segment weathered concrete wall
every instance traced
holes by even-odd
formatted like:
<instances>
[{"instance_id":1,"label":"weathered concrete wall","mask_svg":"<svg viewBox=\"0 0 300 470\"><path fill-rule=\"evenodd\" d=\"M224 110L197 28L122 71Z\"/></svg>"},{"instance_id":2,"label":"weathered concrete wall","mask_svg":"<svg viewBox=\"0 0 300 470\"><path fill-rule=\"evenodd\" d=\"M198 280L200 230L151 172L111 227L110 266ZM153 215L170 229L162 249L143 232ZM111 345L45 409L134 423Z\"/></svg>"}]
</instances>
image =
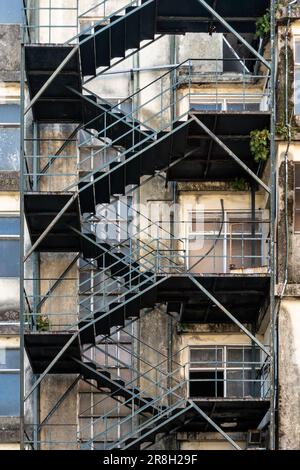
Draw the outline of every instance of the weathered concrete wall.
<instances>
[{"instance_id":1,"label":"weathered concrete wall","mask_svg":"<svg viewBox=\"0 0 300 470\"><path fill-rule=\"evenodd\" d=\"M284 161L287 144L282 142L278 144L278 179L279 184L278 215L279 219L278 230L278 258L279 282L282 283L284 278L284 273L286 258L286 214L288 227L289 245L288 260L290 261L288 269L288 283L300 283L300 234L295 233L294 226L295 202L294 194L295 186L295 163L300 163L300 145L295 140L290 147L288 153L288 187L286 188L288 201L287 213L285 209L285 161Z\"/></svg>"},{"instance_id":2,"label":"weathered concrete wall","mask_svg":"<svg viewBox=\"0 0 300 470\"><path fill-rule=\"evenodd\" d=\"M300 448L300 326L299 315L300 303L299 298L284 299L281 305L279 316L279 445L280 449L289 450L296 450Z\"/></svg>"},{"instance_id":3,"label":"weathered concrete wall","mask_svg":"<svg viewBox=\"0 0 300 470\"><path fill-rule=\"evenodd\" d=\"M75 450L78 448L77 439L77 418L78 414L77 401L77 385L73 390L69 391L67 398L54 413L46 424L42 427L40 439L42 443L41 450ZM41 384L40 391L40 420L43 421L52 408L71 385L77 376L69 375L58 375L54 376L48 375Z\"/></svg>"},{"instance_id":4,"label":"weathered concrete wall","mask_svg":"<svg viewBox=\"0 0 300 470\"><path fill-rule=\"evenodd\" d=\"M20 58L21 46L20 48L21 30L20 25L14 25L10 24L4 25L3 23L0 27L0 80L8 82L16 82L20 80Z\"/></svg>"}]
</instances>

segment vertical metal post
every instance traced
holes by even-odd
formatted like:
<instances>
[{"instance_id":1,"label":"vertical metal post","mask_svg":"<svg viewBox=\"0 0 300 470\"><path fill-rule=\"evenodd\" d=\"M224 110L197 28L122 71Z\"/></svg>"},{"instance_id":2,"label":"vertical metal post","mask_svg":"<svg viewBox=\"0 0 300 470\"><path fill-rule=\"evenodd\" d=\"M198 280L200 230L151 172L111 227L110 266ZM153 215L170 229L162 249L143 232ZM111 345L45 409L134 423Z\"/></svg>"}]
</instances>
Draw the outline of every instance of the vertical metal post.
<instances>
[{"instance_id":1,"label":"vertical metal post","mask_svg":"<svg viewBox=\"0 0 300 470\"><path fill-rule=\"evenodd\" d=\"M20 300L20 350L20 446L21 450L24 450L24 425L25 427L24 420L25 416L24 409L24 387L25 383L24 376L25 371L24 362L24 318L25 314L24 309L24 267L23 263L24 253L24 187L25 183L24 176L25 157L24 140L24 131L25 127L24 122L25 87L25 57L24 42L25 34L24 36L25 29L23 24L21 45L20 78L21 81L20 86L20 160L20 239L20 288L19 292Z\"/></svg>"},{"instance_id":2,"label":"vertical metal post","mask_svg":"<svg viewBox=\"0 0 300 470\"><path fill-rule=\"evenodd\" d=\"M251 266L255 268L256 260L256 187L255 183L251 183L251 235L251 240L252 238L251 245Z\"/></svg>"},{"instance_id":3,"label":"vertical metal post","mask_svg":"<svg viewBox=\"0 0 300 470\"><path fill-rule=\"evenodd\" d=\"M271 450L275 450L276 446L276 386L275 382L276 370L275 372L276 362L275 354L276 346L276 309L275 298L276 276L275 241L276 231L275 233L276 213L276 176L277 172L276 163L276 150L275 137L276 115L275 74L275 54L276 50L275 39L276 29L275 20L276 0L271 0L270 10L271 28L270 40L271 42L271 114L270 161L271 175L270 182L271 191L270 200L270 262L271 274L270 297L270 340L271 368L270 372L271 382L270 393L271 397L270 414L270 441L269 445Z\"/></svg>"}]
</instances>

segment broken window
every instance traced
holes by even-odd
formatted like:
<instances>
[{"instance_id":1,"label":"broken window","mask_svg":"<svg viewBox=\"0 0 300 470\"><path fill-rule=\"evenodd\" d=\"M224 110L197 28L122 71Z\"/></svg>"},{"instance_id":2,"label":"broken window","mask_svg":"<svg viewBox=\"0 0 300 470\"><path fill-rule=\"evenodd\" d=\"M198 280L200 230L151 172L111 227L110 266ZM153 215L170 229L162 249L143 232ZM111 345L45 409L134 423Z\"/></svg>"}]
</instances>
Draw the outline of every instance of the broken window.
<instances>
[{"instance_id":1,"label":"broken window","mask_svg":"<svg viewBox=\"0 0 300 470\"><path fill-rule=\"evenodd\" d=\"M300 233L300 163L299 163L295 165L295 232Z\"/></svg>"},{"instance_id":2,"label":"broken window","mask_svg":"<svg viewBox=\"0 0 300 470\"><path fill-rule=\"evenodd\" d=\"M244 397L249 396L256 397L260 397L262 392L265 379L261 371L260 351L257 347L247 346L217 346L213 347L192 347L190 351L189 394L190 398L208 397Z\"/></svg>"}]
</instances>

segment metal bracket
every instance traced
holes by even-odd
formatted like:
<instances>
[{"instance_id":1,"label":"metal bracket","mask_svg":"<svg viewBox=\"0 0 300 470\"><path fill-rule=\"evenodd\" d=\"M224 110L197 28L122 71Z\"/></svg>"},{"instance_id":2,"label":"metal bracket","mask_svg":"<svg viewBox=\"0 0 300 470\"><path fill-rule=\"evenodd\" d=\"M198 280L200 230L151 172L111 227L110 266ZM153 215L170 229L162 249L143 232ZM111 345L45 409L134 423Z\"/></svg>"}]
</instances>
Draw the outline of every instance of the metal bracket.
<instances>
[{"instance_id":1,"label":"metal bracket","mask_svg":"<svg viewBox=\"0 0 300 470\"><path fill-rule=\"evenodd\" d=\"M254 180L270 194L271 190L250 168L249 170L248 166L233 152L214 134L199 118L194 115L190 116L215 142L227 152L229 156L233 158Z\"/></svg>"},{"instance_id":2,"label":"metal bracket","mask_svg":"<svg viewBox=\"0 0 300 470\"><path fill-rule=\"evenodd\" d=\"M271 64L257 51L233 28L230 25L224 18L220 15L204 0L197 0L203 7L211 13L211 15L215 17L219 22L225 26L228 31L232 33L250 52L254 55L269 69L271 69Z\"/></svg>"}]
</instances>

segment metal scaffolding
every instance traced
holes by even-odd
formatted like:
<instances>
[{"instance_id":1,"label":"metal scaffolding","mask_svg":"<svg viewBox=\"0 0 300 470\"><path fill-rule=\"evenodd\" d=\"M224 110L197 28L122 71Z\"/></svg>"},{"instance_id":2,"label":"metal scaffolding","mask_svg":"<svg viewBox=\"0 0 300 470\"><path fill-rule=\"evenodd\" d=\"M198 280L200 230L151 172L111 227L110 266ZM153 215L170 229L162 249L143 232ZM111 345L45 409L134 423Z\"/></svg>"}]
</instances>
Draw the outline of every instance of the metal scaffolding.
<instances>
[{"instance_id":1,"label":"metal scaffolding","mask_svg":"<svg viewBox=\"0 0 300 470\"><path fill-rule=\"evenodd\" d=\"M81 14L77 0L65 8L39 7L38 2L25 1L21 69L21 270L20 289L22 369L21 374L21 435L23 448L142 449L150 447L165 435L196 428L201 432L217 431L236 449L241 449L231 436L235 429L248 432L264 421L263 429L269 440L265 448L276 449L276 309L275 296L276 274L275 243L276 239L275 56L275 1L253 1L247 6L228 0L221 15L213 1L192 0L184 8L181 1L155 0L130 1L114 12L111 0L105 0ZM131 199L142 187L155 178L163 179L165 183L221 181L231 182L242 178L251 195L251 213L235 224L226 219L223 201L219 220L214 223L213 234L195 230L194 239L187 234L192 221L155 219L132 205ZM244 58L227 45L230 57L215 59L189 59L161 71L161 75L116 104L88 89L93 80L112 74L111 69L168 34L183 34L187 32L230 33L244 48ZM163 313L171 319L172 324L190 322L193 317L200 323L232 323L249 339L251 348L241 348L243 360L218 359L191 362L188 347L166 354L140 334L140 323L164 304ZM91 395L84 402L75 423L55 424L50 421L82 380L89 388ZM70 377L68 386L41 419L39 410L40 388L49 375ZM249 151L249 138L252 130L268 131L270 146L270 175L267 179L265 161L254 161ZM255 40L255 22L270 7L270 57L264 56L261 41ZM255 209L255 192L259 188L265 191L269 206L268 217L263 216ZM259 323L268 314L270 319L270 343L265 345L257 335ZM209 100L211 108L205 110L207 92L195 91L195 83L209 84L216 92ZM41 260L46 253L56 255L57 269L42 265ZM191 247L198 232L204 245L192 256ZM237 110L219 108L233 98L242 106ZM61 26L55 14L71 16L66 26ZM193 370L206 369L210 375L191 378ZM70 439L57 439L60 427L64 426ZM235 92L223 90L227 72L229 84L235 85ZM231 412L234 422L232 429L222 425ZM212 383L215 390L208 396L199 393ZM254 98L262 105L259 109L248 109ZM191 392L192 386L198 391L198 397ZM248 92L254 84L259 91Z\"/></svg>"}]
</instances>

